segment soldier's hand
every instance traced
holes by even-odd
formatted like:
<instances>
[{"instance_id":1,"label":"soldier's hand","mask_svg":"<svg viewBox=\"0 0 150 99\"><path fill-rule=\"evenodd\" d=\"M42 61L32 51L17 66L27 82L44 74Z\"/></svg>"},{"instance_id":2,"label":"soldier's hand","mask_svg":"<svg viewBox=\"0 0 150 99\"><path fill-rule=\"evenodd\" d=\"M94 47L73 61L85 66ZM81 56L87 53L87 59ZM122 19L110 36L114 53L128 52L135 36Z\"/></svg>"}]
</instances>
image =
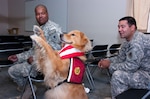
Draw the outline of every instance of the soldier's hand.
<instances>
[{"instance_id":1,"label":"soldier's hand","mask_svg":"<svg viewBox=\"0 0 150 99\"><path fill-rule=\"evenodd\" d=\"M16 55L12 55L8 57L8 61L9 60L13 62L19 61L18 60L18 59Z\"/></svg>"},{"instance_id":2,"label":"soldier's hand","mask_svg":"<svg viewBox=\"0 0 150 99\"><path fill-rule=\"evenodd\" d=\"M33 60L33 57L32 56L28 58L27 61L29 64L32 64Z\"/></svg>"},{"instance_id":3,"label":"soldier's hand","mask_svg":"<svg viewBox=\"0 0 150 99\"><path fill-rule=\"evenodd\" d=\"M99 61L98 66L101 68L108 68L110 64L110 61L107 59L103 59Z\"/></svg>"}]
</instances>

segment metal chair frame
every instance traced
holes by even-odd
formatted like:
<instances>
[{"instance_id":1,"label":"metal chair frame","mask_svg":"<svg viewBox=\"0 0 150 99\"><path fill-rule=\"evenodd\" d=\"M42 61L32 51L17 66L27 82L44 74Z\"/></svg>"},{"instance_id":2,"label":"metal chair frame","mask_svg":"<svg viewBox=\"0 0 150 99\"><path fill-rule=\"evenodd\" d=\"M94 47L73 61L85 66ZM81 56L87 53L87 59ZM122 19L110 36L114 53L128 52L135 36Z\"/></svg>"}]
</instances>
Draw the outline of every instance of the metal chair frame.
<instances>
[{"instance_id":1,"label":"metal chair frame","mask_svg":"<svg viewBox=\"0 0 150 99\"><path fill-rule=\"evenodd\" d=\"M150 91L149 91L140 99L145 99L150 95Z\"/></svg>"},{"instance_id":2,"label":"metal chair frame","mask_svg":"<svg viewBox=\"0 0 150 99\"><path fill-rule=\"evenodd\" d=\"M149 91L140 99L147 99L148 96L150 96L150 82L149 85Z\"/></svg>"},{"instance_id":3,"label":"metal chair frame","mask_svg":"<svg viewBox=\"0 0 150 99\"><path fill-rule=\"evenodd\" d=\"M31 81L38 82L44 82L44 78L42 79L38 79L31 77L31 72L33 68L32 66L29 72L29 73L26 78L26 82L24 86L23 91L24 93L27 83L29 82L30 87L32 92L33 98L33 99L37 99L33 85L33 82ZM21 99L23 94L22 92ZM37 76L38 76L38 75L37 74Z\"/></svg>"},{"instance_id":4,"label":"metal chair frame","mask_svg":"<svg viewBox=\"0 0 150 99\"><path fill-rule=\"evenodd\" d=\"M95 88L95 84L94 80L92 76L93 72L95 71L96 67L99 67L96 65L98 64L94 65L96 64L91 64L96 61L97 61L97 62L101 59L106 57L108 49L107 51L107 49L108 45L98 45L94 46L92 50L87 53L86 69L86 75L90 85L93 90ZM95 68L92 68L92 71L89 67L89 66L93 67L92 66L94 67L95 67Z\"/></svg>"},{"instance_id":5,"label":"metal chair frame","mask_svg":"<svg viewBox=\"0 0 150 99\"><path fill-rule=\"evenodd\" d=\"M112 57L117 55L120 49L121 45L122 44L113 44L109 47L108 51L109 49L109 52L108 57Z\"/></svg>"}]
</instances>

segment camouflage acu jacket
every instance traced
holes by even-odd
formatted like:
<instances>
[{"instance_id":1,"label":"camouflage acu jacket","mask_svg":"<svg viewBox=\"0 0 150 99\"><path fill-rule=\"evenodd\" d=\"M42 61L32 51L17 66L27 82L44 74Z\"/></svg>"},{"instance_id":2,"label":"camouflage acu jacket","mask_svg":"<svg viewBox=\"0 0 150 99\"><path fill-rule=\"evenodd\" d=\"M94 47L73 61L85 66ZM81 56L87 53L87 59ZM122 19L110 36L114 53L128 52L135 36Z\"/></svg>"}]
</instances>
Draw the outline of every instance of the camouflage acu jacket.
<instances>
[{"instance_id":1,"label":"camouflage acu jacket","mask_svg":"<svg viewBox=\"0 0 150 99\"><path fill-rule=\"evenodd\" d=\"M49 21L45 24L41 26L41 28L44 32L44 34L49 45L50 44L54 50L60 50L61 48L61 43L59 37L61 33L62 35L61 29L58 24L55 23L49 20L47 20ZM18 62L21 62L27 59L31 56L33 56L33 52L34 48L32 48L29 50L19 54L17 54L18 60Z\"/></svg>"},{"instance_id":2,"label":"camouflage acu jacket","mask_svg":"<svg viewBox=\"0 0 150 99\"><path fill-rule=\"evenodd\" d=\"M119 55L115 57L110 58L110 59L112 63L111 63L109 68L111 73L112 73L116 70L128 71L129 72L134 72L138 70L142 70L147 71L150 75L150 35L147 35L137 31L134 34L133 39L128 42L126 41L122 44L121 49L119 52Z\"/></svg>"}]
</instances>

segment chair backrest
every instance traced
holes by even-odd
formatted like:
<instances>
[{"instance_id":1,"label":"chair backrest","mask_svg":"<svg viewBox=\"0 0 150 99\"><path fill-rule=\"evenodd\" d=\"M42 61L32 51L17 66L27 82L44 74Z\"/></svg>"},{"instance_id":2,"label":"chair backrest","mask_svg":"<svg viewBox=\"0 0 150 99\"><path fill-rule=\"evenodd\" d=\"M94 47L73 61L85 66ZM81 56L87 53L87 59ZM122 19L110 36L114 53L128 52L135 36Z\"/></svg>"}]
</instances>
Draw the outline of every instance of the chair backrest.
<instances>
[{"instance_id":1,"label":"chair backrest","mask_svg":"<svg viewBox=\"0 0 150 99\"><path fill-rule=\"evenodd\" d=\"M24 49L21 43L17 42L7 42L1 43L0 41L0 47L1 45L0 50L0 67L4 67L9 65L12 64L13 64L13 62L8 60L8 56L16 54L23 52Z\"/></svg>"},{"instance_id":2,"label":"chair backrest","mask_svg":"<svg viewBox=\"0 0 150 99\"><path fill-rule=\"evenodd\" d=\"M107 53L108 49L107 51L108 45L95 45L92 50L91 53L93 56L94 57L102 57L102 58L106 57Z\"/></svg>"},{"instance_id":3,"label":"chair backrest","mask_svg":"<svg viewBox=\"0 0 150 99\"><path fill-rule=\"evenodd\" d=\"M118 52L120 48L121 44L114 44L110 46L109 49L110 54L113 54L118 53Z\"/></svg>"},{"instance_id":4,"label":"chair backrest","mask_svg":"<svg viewBox=\"0 0 150 99\"><path fill-rule=\"evenodd\" d=\"M8 60L8 56L20 53L24 51L29 50L32 46L32 41L30 37L29 36L15 35L17 36L13 35L5 35L7 36L3 35L5 36L0 36L0 67L4 67L9 66L13 64L13 62Z\"/></svg>"}]
</instances>

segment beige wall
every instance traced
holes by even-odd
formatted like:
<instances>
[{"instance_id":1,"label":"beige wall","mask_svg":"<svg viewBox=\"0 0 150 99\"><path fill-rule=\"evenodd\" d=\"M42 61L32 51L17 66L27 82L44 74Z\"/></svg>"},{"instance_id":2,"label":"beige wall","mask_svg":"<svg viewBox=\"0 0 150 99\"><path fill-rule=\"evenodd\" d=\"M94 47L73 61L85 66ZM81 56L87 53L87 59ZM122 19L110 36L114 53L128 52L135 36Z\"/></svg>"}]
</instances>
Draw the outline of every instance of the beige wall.
<instances>
[{"instance_id":1,"label":"beige wall","mask_svg":"<svg viewBox=\"0 0 150 99\"><path fill-rule=\"evenodd\" d=\"M9 11L8 9L9 23L9 28L15 28L13 27L17 28L15 27L19 28L19 34L22 35L28 35L33 34L29 32L25 32L25 25L24 27L25 23L25 0L8 0L8 7Z\"/></svg>"},{"instance_id":2,"label":"beige wall","mask_svg":"<svg viewBox=\"0 0 150 99\"><path fill-rule=\"evenodd\" d=\"M8 27L8 0L1 0L0 3L0 35L4 35L8 33L7 31Z\"/></svg>"},{"instance_id":3,"label":"beige wall","mask_svg":"<svg viewBox=\"0 0 150 99\"><path fill-rule=\"evenodd\" d=\"M22 35L29 35L29 33L24 32L24 19L25 21L24 15L25 17L24 12L24 1L26 0L1 0L0 7L0 35L7 35L9 34L7 30L8 29L13 28L17 28L15 27L19 28L19 34Z\"/></svg>"}]
</instances>

